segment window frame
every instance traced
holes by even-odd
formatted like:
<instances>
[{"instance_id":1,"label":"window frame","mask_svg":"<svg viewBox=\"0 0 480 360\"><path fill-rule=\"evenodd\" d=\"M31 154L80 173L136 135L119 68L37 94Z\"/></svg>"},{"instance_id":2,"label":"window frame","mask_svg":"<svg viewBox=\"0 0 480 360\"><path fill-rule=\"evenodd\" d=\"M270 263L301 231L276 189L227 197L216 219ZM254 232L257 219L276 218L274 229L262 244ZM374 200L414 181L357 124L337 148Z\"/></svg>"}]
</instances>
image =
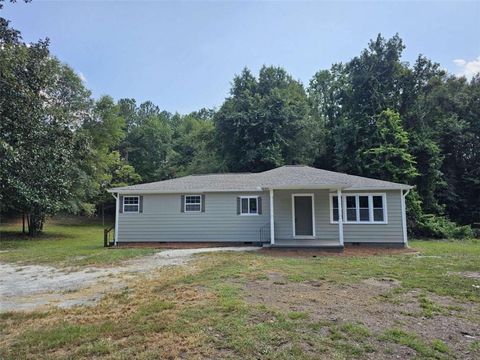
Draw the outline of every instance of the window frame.
<instances>
[{"instance_id":1,"label":"window frame","mask_svg":"<svg viewBox=\"0 0 480 360\"><path fill-rule=\"evenodd\" d=\"M202 212L202 195L200 194L186 194L188 195L184 195L184 213L195 213ZM197 210L187 210L187 197L197 197L201 200L200 201L199 203L188 203L188 205L199 205L199 209Z\"/></svg>"},{"instance_id":2,"label":"window frame","mask_svg":"<svg viewBox=\"0 0 480 360\"><path fill-rule=\"evenodd\" d=\"M259 200L259 196L255 195L248 195L244 196L239 196L240 200L240 216L256 216L260 215L259 212L259 206L258 208L259 203L258 198ZM255 213L251 213L250 210L250 199L255 199L256 203L256 211ZM243 199L247 199L248 201L248 213L243 213L242 201Z\"/></svg>"},{"instance_id":3,"label":"window frame","mask_svg":"<svg viewBox=\"0 0 480 360\"><path fill-rule=\"evenodd\" d=\"M122 199L122 212L125 214L140 213L140 196L138 195L130 195L126 196L124 195ZM136 198L137 200L137 204L125 204L126 197L127 198ZM137 210L136 211L132 211L130 210L126 211L125 206L125 205L130 206L137 206Z\"/></svg>"},{"instance_id":4,"label":"window frame","mask_svg":"<svg viewBox=\"0 0 480 360\"><path fill-rule=\"evenodd\" d=\"M365 224L375 225L382 224L388 224L387 198L386 193L342 193L341 197L342 205L342 224L356 224L360 225ZM347 221L346 196L356 196L356 221ZM373 197L376 196L382 196L383 221L374 221L374 216ZM359 197L368 195L369 221L360 221L360 202ZM329 193L330 203L330 224L338 224L339 220L334 220L333 215L334 210L333 207L334 197L337 197L337 193Z\"/></svg>"}]
</instances>

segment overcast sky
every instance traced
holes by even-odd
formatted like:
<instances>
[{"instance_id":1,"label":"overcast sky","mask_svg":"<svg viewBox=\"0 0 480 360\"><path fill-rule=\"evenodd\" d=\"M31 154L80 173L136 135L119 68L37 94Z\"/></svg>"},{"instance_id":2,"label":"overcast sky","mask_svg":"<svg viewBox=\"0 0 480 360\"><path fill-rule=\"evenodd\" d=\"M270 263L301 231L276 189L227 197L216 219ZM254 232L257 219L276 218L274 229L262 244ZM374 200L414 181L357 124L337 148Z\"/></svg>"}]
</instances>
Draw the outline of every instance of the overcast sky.
<instances>
[{"instance_id":1,"label":"overcast sky","mask_svg":"<svg viewBox=\"0 0 480 360\"><path fill-rule=\"evenodd\" d=\"M74 68L83 78L95 97L106 94L115 98L130 97L140 101L151 100L165 110L185 113L205 107L218 107L228 94L232 77L246 66L257 72L263 64L283 66L296 78L306 84L317 70L329 68L332 63L346 61L358 54L379 32L388 37L398 32L406 44L404 60L412 62L421 53L438 62L450 72L470 76L480 69L480 1L422 2L267 2L176 2L144 1L121 2L103 1L49 1L33 0L32 4L6 3L0 15L12 21L12 26L20 30L27 42L49 37L53 54Z\"/></svg>"}]
</instances>

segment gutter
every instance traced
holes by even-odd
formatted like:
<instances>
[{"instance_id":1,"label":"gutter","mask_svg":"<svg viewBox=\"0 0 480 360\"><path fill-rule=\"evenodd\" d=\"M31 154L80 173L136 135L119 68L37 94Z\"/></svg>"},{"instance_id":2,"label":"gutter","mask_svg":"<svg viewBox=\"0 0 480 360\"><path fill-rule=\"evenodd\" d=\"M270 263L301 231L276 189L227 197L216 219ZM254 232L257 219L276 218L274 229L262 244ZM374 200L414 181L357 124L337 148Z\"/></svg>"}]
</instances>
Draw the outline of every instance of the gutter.
<instances>
[{"instance_id":1,"label":"gutter","mask_svg":"<svg viewBox=\"0 0 480 360\"><path fill-rule=\"evenodd\" d=\"M194 189L172 190L164 190L128 189L114 188L106 191L110 193L125 194L175 194L198 193L207 193L205 192L213 193L236 192L257 192L264 191L264 189L260 187L249 189L238 189L220 190Z\"/></svg>"},{"instance_id":2,"label":"gutter","mask_svg":"<svg viewBox=\"0 0 480 360\"><path fill-rule=\"evenodd\" d=\"M407 190L409 191L415 187L407 185L396 187L354 187L350 184L326 184L322 185L314 184L306 184L304 185L271 186L261 186L250 188L221 190L211 189L194 189L172 190L139 189L118 188L108 189L107 193L126 194L174 194L197 193L224 193L229 192L233 193L252 192L260 192L272 190L297 190L320 189L324 189L335 190L339 189L349 191L374 191L397 190Z\"/></svg>"}]
</instances>

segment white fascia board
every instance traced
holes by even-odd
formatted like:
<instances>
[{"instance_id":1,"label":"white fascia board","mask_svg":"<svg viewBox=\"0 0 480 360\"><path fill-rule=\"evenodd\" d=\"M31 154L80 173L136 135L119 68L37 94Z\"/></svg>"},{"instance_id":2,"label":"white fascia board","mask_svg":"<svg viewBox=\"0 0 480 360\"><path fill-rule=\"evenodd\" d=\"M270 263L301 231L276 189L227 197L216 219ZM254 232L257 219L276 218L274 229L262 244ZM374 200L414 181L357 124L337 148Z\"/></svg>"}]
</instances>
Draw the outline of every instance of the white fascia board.
<instances>
[{"instance_id":1,"label":"white fascia board","mask_svg":"<svg viewBox=\"0 0 480 360\"><path fill-rule=\"evenodd\" d=\"M376 191L395 190L409 190L414 188L414 186L406 185L402 185L404 186L392 187L348 187L344 188L344 190L349 191Z\"/></svg>"},{"instance_id":2,"label":"white fascia board","mask_svg":"<svg viewBox=\"0 0 480 360\"><path fill-rule=\"evenodd\" d=\"M201 189L195 189L173 190L161 190L129 189L110 189L106 191L110 193L127 194L169 194L202 193L216 193L233 192L237 193L240 192L246 193L244 192L261 192L265 190L260 187L249 189L235 189L223 190Z\"/></svg>"},{"instance_id":3,"label":"white fascia board","mask_svg":"<svg viewBox=\"0 0 480 360\"><path fill-rule=\"evenodd\" d=\"M267 190L300 190L321 189L343 189L347 188L351 186L350 184L326 184L322 185L314 184L307 184L305 185L297 185L279 186L265 187L262 189Z\"/></svg>"}]
</instances>

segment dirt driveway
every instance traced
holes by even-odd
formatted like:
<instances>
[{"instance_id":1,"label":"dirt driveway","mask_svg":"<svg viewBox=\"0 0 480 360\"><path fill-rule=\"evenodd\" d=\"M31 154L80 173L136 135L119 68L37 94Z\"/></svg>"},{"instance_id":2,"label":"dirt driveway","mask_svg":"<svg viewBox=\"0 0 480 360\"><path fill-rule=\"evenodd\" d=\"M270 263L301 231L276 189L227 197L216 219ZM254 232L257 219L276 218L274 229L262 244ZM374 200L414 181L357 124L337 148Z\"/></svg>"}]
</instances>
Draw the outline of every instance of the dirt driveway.
<instances>
[{"instance_id":1,"label":"dirt driveway","mask_svg":"<svg viewBox=\"0 0 480 360\"><path fill-rule=\"evenodd\" d=\"M78 305L93 305L110 290L123 287L128 279L140 274L145 274L160 267L185 265L195 254L224 251L251 251L258 250L258 247L219 247L214 248L180 249L162 251L152 255L127 261L119 266L103 268L97 267L89 267L81 269L59 269L51 266L29 265L21 265L0 263L0 312L24 310L33 310L50 306L55 306L66 308Z\"/></svg>"}]
</instances>

